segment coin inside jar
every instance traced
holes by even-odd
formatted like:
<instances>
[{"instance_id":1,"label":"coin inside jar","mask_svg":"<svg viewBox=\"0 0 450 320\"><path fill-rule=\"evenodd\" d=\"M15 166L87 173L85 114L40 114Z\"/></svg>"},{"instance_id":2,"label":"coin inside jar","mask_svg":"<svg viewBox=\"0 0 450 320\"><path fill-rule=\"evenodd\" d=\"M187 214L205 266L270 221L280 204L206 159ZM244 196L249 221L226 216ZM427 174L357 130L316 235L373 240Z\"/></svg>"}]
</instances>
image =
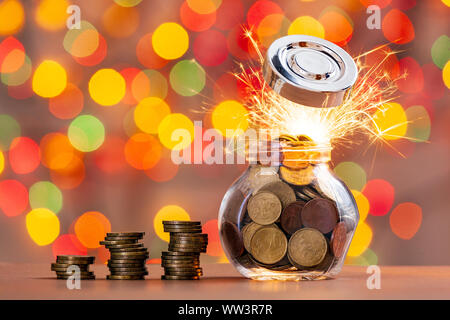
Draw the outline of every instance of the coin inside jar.
<instances>
[{"instance_id":1,"label":"coin inside jar","mask_svg":"<svg viewBox=\"0 0 450 320\"><path fill-rule=\"evenodd\" d=\"M250 243L252 256L258 261L265 264L273 264L278 262L283 259L287 251L287 246L288 242L286 237L282 231L278 228L271 226L266 226L256 231L252 238Z\"/></svg>"},{"instance_id":2,"label":"coin inside jar","mask_svg":"<svg viewBox=\"0 0 450 320\"><path fill-rule=\"evenodd\" d=\"M314 176L313 173L313 168L310 164L304 168L300 169L292 169L284 167L280 167L280 174L283 179L288 182L294 185L307 185L312 182Z\"/></svg>"},{"instance_id":3,"label":"coin inside jar","mask_svg":"<svg viewBox=\"0 0 450 320\"><path fill-rule=\"evenodd\" d=\"M306 203L303 201L297 201L288 205L283 211L281 215L280 222L282 229L287 233L291 235L295 232L302 227L301 212Z\"/></svg>"},{"instance_id":4,"label":"coin inside jar","mask_svg":"<svg viewBox=\"0 0 450 320\"><path fill-rule=\"evenodd\" d=\"M283 208L285 207L292 202L294 202L296 199L294 190L287 184L281 181L275 181L277 182L272 182L265 185L260 189L260 192L264 191L268 191L274 194L278 197L282 204Z\"/></svg>"},{"instance_id":5,"label":"coin inside jar","mask_svg":"<svg viewBox=\"0 0 450 320\"><path fill-rule=\"evenodd\" d=\"M331 232L337 224L338 220L338 212L336 206L332 200L321 198L316 198L307 202L302 211L301 216L302 221L304 226L316 229L325 234Z\"/></svg>"},{"instance_id":6,"label":"coin inside jar","mask_svg":"<svg viewBox=\"0 0 450 320\"><path fill-rule=\"evenodd\" d=\"M289 240L288 249L288 254L291 261L297 265L307 267L312 267L321 263L325 257L327 250L327 241L321 232L315 229L309 228L303 228L294 233Z\"/></svg>"},{"instance_id":7,"label":"coin inside jar","mask_svg":"<svg viewBox=\"0 0 450 320\"><path fill-rule=\"evenodd\" d=\"M339 222L334 229L331 238L330 246L333 253L335 257L340 258L343 254L345 249L346 237L347 229L346 231L346 226L344 222Z\"/></svg>"},{"instance_id":8,"label":"coin inside jar","mask_svg":"<svg viewBox=\"0 0 450 320\"><path fill-rule=\"evenodd\" d=\"M250 217L253 221L261 225L268 225L273 223L279 219L282 209L282 205L279 198L274 194L270 192L266 191L258 192L258 193L250 198L247 206L247 210Z\"/></svg>"},{"instance_id":9,"label":"coin inside jar","mask_svg":"<svg viewBox=\"0 0 450 320\"><path fill-rule=\"evenodd\" d=\"M254 222L251 222L243 227L242 229L242 233L244 245L245 249L249 252L251 252L251 245L250 247L251 240L255 232L259 229L263 227L263 225L258 224Z\"/></svg>"},{"instance_id":10,"label":"coin inside jar","mask_svg":"<svg viewBox=\"0 0 450 320\"><path fill-rule=\"evenodd\" d=\"M240 232L236 225L232 223L228 222L225 221L222 225L221 232L224 242L228 245L225 247L229 248L230 253L232 257L236 257L240 256L243 252L244 251L244 247L242 237Z\"/></svg>"}]
</instances>

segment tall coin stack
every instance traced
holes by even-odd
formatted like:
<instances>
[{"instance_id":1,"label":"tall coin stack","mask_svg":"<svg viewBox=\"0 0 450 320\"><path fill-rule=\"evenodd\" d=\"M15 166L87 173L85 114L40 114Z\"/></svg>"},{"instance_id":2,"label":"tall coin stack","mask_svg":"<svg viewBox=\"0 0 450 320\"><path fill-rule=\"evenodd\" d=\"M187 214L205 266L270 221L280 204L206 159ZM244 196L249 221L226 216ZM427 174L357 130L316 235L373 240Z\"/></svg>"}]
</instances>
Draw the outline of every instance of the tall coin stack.
<instances>
[{"instance_id":1,"label":"tall coin stack","mask_svg":"<svg viewBox=\"0 0 450 320\"><path fill-rule=\"evenodd\" d=\"M202 227L200 222L192 221L163 221L164 231L170 233L170 240L167 253L162 251L161 264L164 269L164 274L160 279L167 280L198 280L203 274L200 265L200 253L205 253L207 248L208 240L208 234L202 234Z\"/></svg>"},{"instance_id":2,"label":"tall coin stack","mask_svg":"<svg viewBox=\"0 0 450 320\"><path fill-rule=\"evenodd\" d=\"M93 272L89 271L89 265L94 263L96 257L90 256L64 255L58 255L56 262L51 264L51 270L56 272L57 276L57 279L63 279L65 280L76 274L74 272L77 268L73 268L73 266L77 266L80 273L80 280L92 280L96 278Z\"/></svg>"},{"instance_id":3,"label":"tall coin stack","mask_svg":"<svg viewBox=\"0 0 450 320\"><path fill-rule=\"evenodd\" d=\"M139 242L145 234L144 232L114 232L112 233L108 233L104 241L100 241L100 244L105 246L110 252L110 260L108 260L108 267L111 273L106 278L110 280L143 280L148 273L146 266L146 261L149 256L149 254L143 243Z\"/></svg>"}]
</instances>

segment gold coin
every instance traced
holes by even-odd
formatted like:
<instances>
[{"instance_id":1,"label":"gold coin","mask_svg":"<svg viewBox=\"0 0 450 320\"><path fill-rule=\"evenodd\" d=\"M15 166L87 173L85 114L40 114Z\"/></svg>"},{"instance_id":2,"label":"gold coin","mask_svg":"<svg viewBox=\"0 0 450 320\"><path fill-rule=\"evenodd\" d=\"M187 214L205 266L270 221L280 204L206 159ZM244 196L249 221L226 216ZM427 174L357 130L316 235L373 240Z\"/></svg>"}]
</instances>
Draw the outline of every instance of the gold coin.
<instances>
[{"instance_id":1,"label":"gold coin","mask_svg":"<svg viewBox=\"0 0 450 320\"><path fill-rule=\"evenodd\" d=\"M314 177L313 169L313 165L309 165L305 168L297 170L288 168L283 166L280 167L280 174L282 178L283 179L289 183L295 185L307 185L311 183Z\"/></svg>"},{"instance_id":2,"label":"gold coin","mask_svg":"<svg viewBox=\"0 0 450 320\"><path fill-rule=\"evenodd\" d=\"M291 237L289 241L288 248L288 254L290 259L297 265L308 267L312 267L317 265L321 263L325 257L327 250L327 242L325 238L321 232L315 229L309 228L304 228L295 232Z\"/></svg>"},{"instance_id":3,"label":"gold coin","mask_svg":"<svg viewBox=\"0 0 450 320\"><path fill-rule=\"evenodd\" d=\"M274 194L278 197L282 204L283 209L285 207L292 202L294 202L296 199L294 190L285 183L281 181L275 181L277 182L272 182L265 185L260 189L261 193L263 191L268 191Z\"/></svg>"},{"instance_id":4,"label":"gold coin","mask_svg":"<svg viewBox=\"0 0 450 320\"><path fill-rule=\"evenodd\" d=\"M248 213L251 219L255 222L262 225L268 225L273 223L279 219L282 209L282 205L278 197L274 194L265 190L264 192L259 192L255 195L251 197L248 203L247 208Z\"/></svg>"},{"instance_id":5,"label":"gold coin","mask_svg":"<svg viewBox=\"0 0 450 320\"><path fill-rule=\"evenodd\" d=\"M287 250L288 242L286 237L284 233L279 229L272 226L263 227L256 231L251 240L251 253L254 258L258 261L265 264L273 264L283 259L285 255Z\"/></svg>"},{"instance_id":6,"label":"gold coin","mask_svg":"<svg viewBox=\"0 0 450 320\"><path fill-rule=\"evenodd\" d=\"M250 247L251 240L253 236L256 231L263 227L263 225L258 224L254 222L251 222L243 227L242 231L244 246L247 251L251 253L251 245Z\"/></svg>"},{"instance_id":7,"label":"gold coin","mask_svg":"<svg viewBox=\"0 0 450 320\"><path fill-rule=\"evenodd\" d=\"M279 136L279 140L282 141L297 141L297 138L294 136L287 134L283 134Z\"/></svg>"}]
</instances>

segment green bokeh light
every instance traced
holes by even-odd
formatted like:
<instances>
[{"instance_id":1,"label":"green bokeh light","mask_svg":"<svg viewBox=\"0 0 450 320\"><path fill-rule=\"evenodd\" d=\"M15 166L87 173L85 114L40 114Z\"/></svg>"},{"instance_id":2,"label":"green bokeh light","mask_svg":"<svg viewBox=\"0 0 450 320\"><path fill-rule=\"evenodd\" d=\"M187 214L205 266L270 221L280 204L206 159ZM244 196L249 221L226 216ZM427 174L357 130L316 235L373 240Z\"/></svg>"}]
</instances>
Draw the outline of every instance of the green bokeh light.
<instances>
[{"instance_id":1,"label":"green bokeh light","mask_svg":"<svg viewBox=\"0 0 450 320\"><path fill-rule=\"evenodd\" d=\"M408 127L406 135L408 138L412 138L411 141L414 142L423 142L428 140L430 136L431 130L431 122L430 118L426 109L422 106L416 105L418 106L412 106L408 108L405 112L408 120Z\"/></svg>"},{"instance_id":2,"label":"green bokeh light","mask_svg":"<svg viewBox=\"0 0 450 320\"><path fill-rule=\"evenodd\" d=\"M62 193L59 188L52 183L48 181L41 181L32 185L29 191L29 199L31 208L35 209L38 208L46 208L50 210L56 214L61 210L63 203L63 197Z\"/></svg>"},{"instance_id":3,"label":"green bokeh light","mask_svg":"<svg viewBox=\"0 0 450 320\"><path fill-rule=\"evenodd\" d=\"M343 180L350 189L361 191L364 186L365 186L366 182L366 174L363 168L357 164L353 162L341 162L336 166L334 170L338 177Z\"/></svg>"},{"instance_id":4,"label":"green bokeh light","mask_svg":"<svg viewBox=\"0 0 450 320\"><path fill-rule=\"evenodd\" d=\"M105 129L101 121L95 117L91 115L83 115L74 119L70 125L68 131L68 136L71 143L76 149L85 152L90 152L95 150L99 148L103 143L105 139Z\"/></svg>"},{"instance_id":5,"label":"green bokeh light","mask_svg":"<svg viewBox=\"0 0 450 320\"><path fill-rule=\"evenodd\" d=\"M431 48L431 56L434 63L437 66L441 69L443 69L448 60L450 60L450 38L446 35L442 35L434 42Z\"/></svg>"},{"instance_id":6,"label":"green bokeh light","mask_svg":"<svg viewBox=\"0 0 450 320\"><path fill-rule=\"evenodd\" d=\"M205 85L205 72L203 68L194 60L183 60L174 65L170 73L170 83L174 91L183 96L193 96L197 94L202 91Z\"/></svg>"},{"instance_id":7,"label":"green bokeh light","mask_svg":"<svg viewBox=\"0 0 450 320\"><path fill-rule=\"evenodd\" d=\"M19 124L15 119L8 115L4 114L0 114L0 149L4 151L8 150L13 139L21 135L21 128Z\"/></svg>"}]
</instances>

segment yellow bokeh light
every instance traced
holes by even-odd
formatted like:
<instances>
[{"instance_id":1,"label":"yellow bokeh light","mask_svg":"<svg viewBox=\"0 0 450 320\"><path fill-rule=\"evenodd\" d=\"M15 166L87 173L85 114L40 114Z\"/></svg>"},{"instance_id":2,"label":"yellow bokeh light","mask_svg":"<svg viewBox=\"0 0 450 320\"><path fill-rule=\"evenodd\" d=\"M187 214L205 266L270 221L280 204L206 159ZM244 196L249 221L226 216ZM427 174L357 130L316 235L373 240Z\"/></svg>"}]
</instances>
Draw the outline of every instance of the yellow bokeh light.
<instances>
[{"instance_id":1,"label":"yellow bokeh light","mask_svg":"<svg viewBox=\"0 0 450 320\"><path fill-rule=\"evenodd\" d=\"M165 101L157 97L148 97L140 101L136 108L134 112L134 116L135 122L138 128L147 133L155 134L158 133L158 128L160 123L166 116L170 114L170 108Z\"/></svg>"},{"instance_id":2,"label":"yellow bokeh light","mask_svg":"<svg viewBox=\"0 0 450 320\"><path fill-rule=\"evenodd\" d=\"M29 234L31 238L34 242L40 246L44 246L50 244L59 236L60 230L60 223L58 218L56 214L46 208L38 208L29 212L26 217L26 226Z\"/></svg>"},{"instance_id":3,"label":"yellow bokeh light","mask_svg":"<svg viewBox=\"0 0 450 320\"><path fill-rule=\"evenodd\" d=\"M450 60L449 60L444 67L442 73L442 75L444 83L449 90L450 88Z\"/></svg>"},{"instance_id":4,"label":"yellow bokeh light","mask_svg":"<svg viewBox=\"0 0 450 320\"><path fill-rule=\"evenodd\" d=\"M4 168L5 165L3 152L0 149L0 175L3 172Z\"/></svg>"},{"instance_id":5,"label":"yellow bokeh light","mask_svg":"<svg viewBox=\"0 0 450 320\"><path fill-rule=\"evenodd\" d=\"M163 119L158 127L158 135L161 143L166 147L170 149L176 150L180 150L185 148L190 145L194 138L194 126L191 120L186 116L182 114L178 113L170 114ZM176 130L181 129L180 132Z\"/></svg>"},{"instance_id":6,"label":"yellow bokeh light","mask_svg":"<svg viewBox=\"0 0 450 320\"><path fill-rule=\"evenodd\" d=\"M111 106L116 104L121 101L124 96L126 92L126 83L124 79L120 73L113 69L100 69L92 76L89 82L89 92L93 100L97 103L104 106Z\"/></svg>"},{"instance_id":7,"label":"yellow bokeh light","mask_svg":"<svg viewBox=\"0 0 450 320\"><path fill-rule=\"evenodd\" d=\"M308 35L317 37L324 38L325 34L325 30L321 23L317 20L310 16L301 16L294 20L291 24L288 30L288 35L299 34Z\"/></svg>"},{"instance_id":8,"label":"yellow bokeh light","mask_svg":"<svg viewBox=\"0 0 450 320\"><path fill-rule=\"evenodd\" d=\"M364 222L360 222L357 227L350 246L348 252L348 256L355 257L361 255L369 246L371 242L373 234L372 230L369 225Z\"/></svg>"},{"instance_id":9,"label":"yellow bokeh light","mask_svg":"<svg viewBox=\"0 0 450 320\"><path fill-rule=\"evenodd\" d=\"M377 110L374 116L374 121L376 125L377 130L382 137L387 140L394 140L398 139L402 137L406 134L407 130L407 117L405 112L403 108L400 104L392 102L384 104L379 110Z\"/></svg>"},{"instance_id":10,"label":"yellow bokeh light","mask_svg":"<svg viewBox=\"0 0 450 320\"><path fill-rule=\"evenodd\" d=\"M446 6L450 7L450 0L442 0L442 1Z\"/></svg>"},{"instance_id":11,"label":"yellow bokeh light","mask_svg":"<svg viewBox=\"0 0 450 320\"><path fill-rule=\"evenodd\" d=\"M154 218L154 228L156 235L164 241L169 242L170 238L169 233L164 232L162 221L167 220L171 220L190 221L190 217L188 213L184 209L179 206L175 205L167 205L160 209L157 213Z\"/></svg>"},{"instance_id":12,"label":"yellow bokeh light","mask_svg":"<svg viewBox=\"0 0 450 320\"><path fill-rule=\"evenodd\" d=\"M66 87L67 83L67 75L65 69L57 62L50 60L45 60L38 66L34 73L32 81L32 87L34 92L38 95L45 98L50 98L58 96Z\"/></svg>"},{"instance_id":13,"label":"yellow bokeh light","mask_svg":"<svg viewBox=\"0 0 450 320\"><path fill-rule=\"evenodd\" d=\"M370 204L367 198L360 191L356 190L351 190L352 193L355 199L358 209L360 217L360 222L363 222L366 218L368 214L370 208Z\"/></svg>"},{"instance_id":14,"label":"yellow bokeh light","mask_svg":"<svg viewBox=\"0 0 450 320\"><path fill-rule=\"evenodd\" d=\"M217 105L214 110L212 114L212 123L215 129L219 131L222 135L228 137L232 137L236 135L236 130L240 130L245 131L248 127L248 112L246 108L240 103L234 100L226 100Z\"/></svg>"},{"instance_id":15,"label":"yellow bokeh light","mask_svg":"<svg viewBox=\"0 0 450 320\"><path fill-rule=\"evenodd\" d=\"M37 24L44 29L51 31L56 31L61 29L66 26L66 21L68 18L67 9L70 4L68 0L41 0L36 10L35 17Z\"/></svg>"},{"instance_id":16,"label":"yellow bokeh light","mask_svg":"<svg viewBox=\"0 0 450 320\"><path fill-rule=\"evenodd\" d=\"M176 23L171 22L167 22L160 25L154 32L152 36L152 45L154 50L158 55L164 59L169 60L180 58L188 50L189 44L189 36L185 29L180 25Z\"/></svg>"},{"instance_id":17,"label":"yellow bokeh light","mask_svg":"<svg viewBox=\"0 0 450 320\"><path fill-rule=\"evenodd\" d=\"M19 1L15 0L5 0L0 3L0 35L9 35L14 34L22 28L24 21L25 16L23 6Z\"/></svg>"}]
</instances>

